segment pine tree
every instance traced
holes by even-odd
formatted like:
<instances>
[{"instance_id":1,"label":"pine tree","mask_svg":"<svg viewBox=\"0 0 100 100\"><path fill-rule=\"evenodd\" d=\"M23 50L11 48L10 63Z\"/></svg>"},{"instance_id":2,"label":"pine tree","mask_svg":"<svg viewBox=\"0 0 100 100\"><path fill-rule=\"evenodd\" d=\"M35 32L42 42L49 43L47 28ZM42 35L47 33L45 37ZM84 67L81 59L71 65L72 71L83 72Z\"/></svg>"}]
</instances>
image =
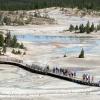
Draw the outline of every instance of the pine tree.
<instances>
[{"instance_id":1,"label":"pine tree","mask_svg":"<svg viewBox=\"0 0 100 100\"><path fill-rule=\"evenodd\" d=\"M17 40L16 36L14 35L11 41L11 47L16 48Z\"/></svg>"},{"instance_id":2,"label":"pine tree","mask_svg":"<svg viewBox=\"0 0 100 100\"><path fill-rule=\"evenodd\" d=\"M74 31L74 26L71 24L69 28L70 33L71 32Z\"/></svg>"},{"instance_id":3,"label":"pine tree","mask_svg":"<svg viewBox=\"0 0 100 100\"><path fill-rule=\"evenodd\" d=\"M65 52L64 57L67 57L66 53Z\"/></svg>"},{"instance_id":4,"label":"pine tree","mask_svg":"<svg viewBox=\"0 0 100 100\"><path fill-rule=\"evenodd\" d=\"M21 51L19 50L18 49L17 54L21 54Z\"/></svg>"},{"instance_id":5,"label":"pine tree","mask_svg":"<svg viewBox=\"0 0 100 100\"><path fill-rule=\"evenodd\" d=\"M84 58L84 52L83 47L80 54L79 53L79 58Z\"/></svg>"},{"instance_id":6,"label":"pine tree","mask_svg":"<svg viewBox=\"0 0 100 100\"><path fill-rule=\"evenodd\" d=\"M6 53L7 49L5 44L3 47L3 53Z\"/></svg>"},{"instance_id":7,"label":"pine tree","mask_svg":"<svg viewBox=\"0 0 100 100\"><path fill-rule=\"evenodd\" d=\"M93 32L95 29L94 23L93 22L90 28L90 32Z\"/></svg>"},{"instance_id":8,"label":"pine tree","mask_svg":"<svg viewBox=\"0 0 100 100\"><path fill-rule=\"evenodd\" d=\"M100 29L100 24L98 25L97 26L97 31L99 31Z\"/></svg>"},{"instance_id":9,"label":"pine tree","mask_svg":"<svg viewBox=\"0 0 100 100\"><path fill-rule=\"evenodd\" d=\"M19 48L22 49L24 49L24 47L23 43L21 43Z\"/></svg>"},{"instance_id":10,"label":"pine tree","mask_svg":"<svg viewBox=\"0 0 100 100\"><path fill-rule=\"evenodd\" d=\"M90 22L88 21L86 25L86 29L85 27L86 30L86 33L89 34L90 32Z\"/></svg>"},{"instance_id":11,"label":"pine tree","mask_svg":"<svg viewBox=\"0 0 100 100\"><path fill-rule=\"evenodd\" d=\"M10 31L8 31L6 36L5 39L5 44L8 46L6 47L10 47L11 43L11 36Z\"/></svg>"},{"instance_id":12,"label":"pine tree","mask_svg":"<svg viewBox=\"0 0 100 100\"><path fill-rule=\"evenodd\" d=\"M16 53L15 49L13 49L12 52L14 55Z\"/></svg>"},{"instance_id":13,"label":"pine tree","mask_svg":"<svg viewBox=\"0 0 100 100\"><path fill-rule=\"evenodd\" d=\"M79 27L80 33L84 33L85 32L85 28L83 24L82 23Z\"/></svg>"},{"instance_id":14,"label":"pine tree","mask_svg":"<svg viewBox=\"0 0 100 100\"><path fill-rule=\"evenodd\" d=\"M77 25L76 24L75 31L75 32L79 30L77 29L79 29Z\"/></svg>"}]
</instances>

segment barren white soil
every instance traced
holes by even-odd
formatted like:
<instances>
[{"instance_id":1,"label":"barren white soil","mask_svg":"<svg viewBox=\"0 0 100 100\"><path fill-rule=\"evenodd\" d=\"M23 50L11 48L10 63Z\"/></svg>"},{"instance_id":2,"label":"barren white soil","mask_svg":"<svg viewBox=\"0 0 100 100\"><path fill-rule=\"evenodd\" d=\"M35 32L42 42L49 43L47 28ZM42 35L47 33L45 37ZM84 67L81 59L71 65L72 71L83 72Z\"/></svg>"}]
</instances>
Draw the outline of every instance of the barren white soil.
<instances>
[{"instance_id":1,"label":"barren white soil","mask_svg":"<svg viewBox=\"0 0 100 100\"><path fill-rule=\"evenodd\" d=\"M84 39L79 39L77 44L77 39L73 40L69 39L71 43L68 43L68 41L64 42L60 41L59 38L51 43L45 43L29 41L23 41L25 46L27 47L26 55L22 56L17 56L10 54L11 48L9 48L7 53L6 55L22 59L27 63L29 63L33 62L41 65L44 66L47 64L51 67L57 66L60 67L64 67L69 68L76 71L78 76L81 77L83 73L87 73L94 76L95 81L97 82L100 78L100 49L99 41L100 37L100 32L96 33L88 34L75 34L67 32L62 32L67 29L69 29L68 28L70 24L74 24L74 25L82 23L86 24L87 22L88 21L93 22L96 24L100 23L100 18L98 17L94 17L88 16L84 17L74 16L69 16L60 11L60 8L54 9L56 8L48 8L47 10L50 17L55 19L57 23L56 25L42 25L14 26L1 26L0 29L4 30L5 32L5 29L11 30L11 34L24 35L29 34L41 36L65 36L92 37L92 39L88 38ZM15 66L5 65L0 65L0 99L3 100L55 100L90 100L88 99L95 100L99 100L100 94L100 88L84 86L66 81L60 80L58 79L40 75L28 72ZM81 48L88 47L90 46L89 50L86 50L84 59L79 59L77 58L79 54L80 50L80 48L78 52L73 52L73 49L70 48L74 48L74 50L75 50L80 47ZM67 56L65 59L63 56L66 52ZM67 52L62 49L66 49L67 47Z\"/></svg>"}]
</instances>

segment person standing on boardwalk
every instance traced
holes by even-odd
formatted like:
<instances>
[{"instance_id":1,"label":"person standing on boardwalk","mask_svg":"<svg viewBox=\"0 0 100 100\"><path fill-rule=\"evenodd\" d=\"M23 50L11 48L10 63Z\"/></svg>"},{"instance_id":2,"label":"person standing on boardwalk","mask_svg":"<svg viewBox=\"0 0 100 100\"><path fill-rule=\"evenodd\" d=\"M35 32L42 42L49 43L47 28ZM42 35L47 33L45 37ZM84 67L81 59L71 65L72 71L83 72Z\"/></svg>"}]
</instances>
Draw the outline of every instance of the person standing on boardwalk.
<instances>
[{"instance_id":1,"label":"person standing on boardwalk","mask_svg":"<svg viewBox=\"0 0 100 100\"><path fill-rule=\"evenodd\" d=\"M92 84L94 81L94 77L92 75L91 82Z\"/></svg>"}]
</instances>

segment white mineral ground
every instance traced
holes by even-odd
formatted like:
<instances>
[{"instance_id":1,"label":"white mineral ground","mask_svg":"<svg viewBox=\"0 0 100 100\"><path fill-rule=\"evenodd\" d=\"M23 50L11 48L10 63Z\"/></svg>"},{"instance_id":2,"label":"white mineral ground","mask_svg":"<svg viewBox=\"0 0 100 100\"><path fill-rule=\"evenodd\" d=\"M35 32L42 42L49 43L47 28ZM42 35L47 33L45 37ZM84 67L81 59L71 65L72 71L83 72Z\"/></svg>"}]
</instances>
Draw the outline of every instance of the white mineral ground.
<instances>
[{"instance_id":1,"label":"white mineral ground","mask_svg":"<svg viewBox=\"0 0 100 100\"><path fill-rule=\"evenodd\" d=\"M15 66L7 65L0 65L0 99L3 100L79 100L99 100L100 94L100 88L96 87L92 87L86 86L81 85L66 81L46 76L44 76L28 72L22 69ZM92 75L94 75L95 81L99 80L100 78L100 55L95 53L94 54L88 53L87 52L84 59L77 59L78 53L73 53L67 54L67 58L63 58L63 54L53 51L57 48L64 47L72 48L70 47L79 46L85 46L89 44L73 44L55 43L57 42L50 44L41 44L31 43L24 41L25 46L27 47L27 51L25 56L17 56L10 54L12 53L7 52L7 55L13 56L17 58L23 59L26 63L30 63L32 60L34 63L43 64L41 65L49 64L51 68L52 67L54 66L58 66L75 69L79 70L78 75L81 76L81 73L88 73ZM0 29L8 29L12 30L12 33L21 34L25 34L32 33L35 35L62 35L77 35L69 33L61 32L66 29L70 24L74 24L87 23L88 20L97 24L98 23L100 22L100 18L84 17L81 18L76 16L67 16L59 11L59 9L50 8L48 13L52 18L55 18L58 24L56 25L37 25L31 26L33 25L25 26L4 26L0 27ZM100 39L99 32L97 33L92 33L90 36L94 37L96 39ZM100 47L96 47L96 50L100 50ZM83 36L87 36L87 34L83 34ZM9 52L12 49L8 49ZM80 35L81 37L81 34L77 34Z\"/></svg>"}]
</instances>

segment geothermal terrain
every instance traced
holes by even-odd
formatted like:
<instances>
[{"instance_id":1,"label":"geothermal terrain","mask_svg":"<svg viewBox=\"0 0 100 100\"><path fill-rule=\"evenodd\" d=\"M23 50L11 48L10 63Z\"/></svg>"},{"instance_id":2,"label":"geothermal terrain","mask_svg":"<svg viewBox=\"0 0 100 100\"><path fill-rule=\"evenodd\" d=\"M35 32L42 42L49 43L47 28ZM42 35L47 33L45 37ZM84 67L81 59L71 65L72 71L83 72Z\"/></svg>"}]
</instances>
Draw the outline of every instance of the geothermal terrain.
<instances>
[{"instance_id":1,"label":"geothermal terrain","mask_svg":"<svg viewBox=\"0 0 100 100\"><path fill-rule=\"evenodd\" d=\"M70 24L76 25L80 25L81 23L86 24L88 20L89 21L94 23L95 25L100 23L100 17L96 16L88 15L84 16L80 16L80 13L77 14L73 13L77 10L68 9L66 12L61 10L60 8L49 8L45 9L47 12L49 17L55 20L56 24L50 24L36 25L14 26L1 26L0 29L4 31L5 33L5 30L10 30L12 35L15 34L20 42L23 42L26 48L27 48L26 53L26 55L21 55L19 56L11 54L11 48L8 48L7 53L6 55L22 59L27 63L29 64L33 62L34 63L44 66L48 64L51 68L56 66L58 67L62 67L67 68L71 70L76 71L78 77L82 78L82 74L85 73L89 74L94 76L94 81L97 82L100 80L100 32L88 34L85 33L81 34L77 34L71 33L64 30L67 30ZM98 100L100 96L100 88L96 87L92 87L86 86L81 85L66 81L65 81L50 77L32 73L26 71L16 66L6 65L0 65L0 99L3 100L42 100L40 99L47 100L78 100L76 99L83 100ZM86 58L82 59L77 58L82 48L84 49L85 53L85 57ZM43 8L39 11L43 14ZM64 54L68 55L66 56L68 57L63 58ZM30 11L31 13L35 11Z\"/></svg>"}]
</instances>

